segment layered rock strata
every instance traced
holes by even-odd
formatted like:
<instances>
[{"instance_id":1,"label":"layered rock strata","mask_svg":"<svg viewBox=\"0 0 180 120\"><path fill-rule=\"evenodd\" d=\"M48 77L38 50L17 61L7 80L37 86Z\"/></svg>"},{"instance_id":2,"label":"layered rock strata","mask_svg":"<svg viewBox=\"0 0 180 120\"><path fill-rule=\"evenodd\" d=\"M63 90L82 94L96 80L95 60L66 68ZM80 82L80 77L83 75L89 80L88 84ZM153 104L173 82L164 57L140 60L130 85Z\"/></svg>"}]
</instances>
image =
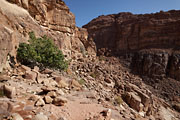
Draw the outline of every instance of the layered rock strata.
<instances>
[{"instance_id":1,"label":"layered rock strata","mask_svg":"<svg viewBox=\"0 0 180 120\"><path fill-rule=\"evenodd\" d=\"M100 16L89 23L82 27L87 28L89 36L89 40L93 39L97 47L98 53L100 55L105 54L103 55L108 55L125 56L129 59L130 57L131 66L138 74L161 78L167 76L180 80L179 71L178 67L180 62L179 55L178 50L179 52L180 40L180 11L172 10L167 12L160 11L159 13L149 14L144 14L134 15L130 13L123 13L115 14L104 16Z\"/></svg>"},{"instance_id":2,"label":"layered rock strata","mask_svg":"<svg viewBox=\"0 0 180 120\"><path fill-rule=\"evenodd\" d=\"M180 38L180 11L170 10L172 11L164 12L162 11L158 13L152 14L144 14L134 15L130 13L123 13L115 14L104 16L100 16L92 21L83 27L88 29L89 37L89 39L93 39L97 45L97 49L106 48L112 50L118 54L125 51L131 51L149 48L175 48L179 46L180 44L179 40Z\"/></svg>"},{"instance_id":3,"label":"layered rock strata","mask_svg":"<svg viewBox=\"0 0 180 120\"><path fill-rule=\"evenodd\" d=\"M85 48L90 49L91 53L95 52L91 50L91 49L93 46L88 43L85 47L83 43L87 41L87 33L86 29L76 27L75 22L75 17L69 10L69 9L62 0L55 0L57 1L49 0L40 0L42 1L36 0L2 0L0 6L0 34L0 71L6 66L6 63L8 54L15 57L16 55L16 50L20 42L25 42L29 39L28 32L34 31L37 36L41 36L46 35L54 40L55 44L60 48L67 57L67 58L71 58L72 56L76 56L76 54L81 54L88 49ZM82 49L84 50L82 53Z\"/></svg>"}]
</instances>

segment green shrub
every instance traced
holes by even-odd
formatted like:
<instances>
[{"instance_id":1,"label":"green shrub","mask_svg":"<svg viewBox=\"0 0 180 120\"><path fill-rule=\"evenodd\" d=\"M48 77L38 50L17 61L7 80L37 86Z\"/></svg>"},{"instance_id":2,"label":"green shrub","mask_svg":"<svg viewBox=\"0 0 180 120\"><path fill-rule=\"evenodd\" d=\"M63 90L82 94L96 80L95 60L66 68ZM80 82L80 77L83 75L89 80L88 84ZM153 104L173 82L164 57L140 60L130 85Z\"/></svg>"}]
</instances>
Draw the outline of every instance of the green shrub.
<instances>
[{"instance_id":1,"label":"green shrub","mask_svg":"<svg viewBox=\"0 0 180 120\"><path fill-rule=\"evenodd\" d=\"M4 93L3 89L0 89L0 97L6 96L4 94Z\"/></svg>"},{"instance_id":2,"label":"green shrub","mask_svg":"<svg viewBox=\"0 0 180 120\"><path fill-rule=\"evenodd\" d=\"M99 56L99 61L105 61L105 57L103 56Z\"/></svg>"},{"instance_id":3,"label":"green shrub","mask_svg":"<svg viewBox=\"0 0 180 120\"><path fill-rule=\"evenodd\" d=\"M80 85L83 85L87 82L82 78L78 81Z\"/></svg>"},{"instance_id":4,"label":"green shrub","mask_svg":"<svg viewBox=\"0 0 180 120\"><path fill-rule=\"evenodd\" d=\"M100 76L100 73L96 70L90 74L91 77L96 79L97 78L101 77Z\"/></svg>"},{"instance_id":5,"label":"green shrub","mask_svg":"<svg viewBox=\"0 0 180 120\"><path fill-rule=\"evenodd\" d=\"M116 96L115 99L114 99L117 104L120 105L124 102L122 98L120 97L122 96Z\"/></svg>"},{"instance_id":6,"label":"green shrub","mask_svg":"<svg viewBox=\"0 0 180 120\"><path fill-rule=\"evenodd\" d=\"M68 65L67 61L64 60L64 56L62 52L56 47L51 39L46 37L47 36L39 37L41 38L36 38L35 34L33 32L29 33L30 38L29 43L30 44L24 43L20 43L19 47L17 51L17 59L23 64L27 64L25 65L31 64L42 65L46 67L49 67L58 69L63 70L67 69Z\"/></svg>"}]
</instances>

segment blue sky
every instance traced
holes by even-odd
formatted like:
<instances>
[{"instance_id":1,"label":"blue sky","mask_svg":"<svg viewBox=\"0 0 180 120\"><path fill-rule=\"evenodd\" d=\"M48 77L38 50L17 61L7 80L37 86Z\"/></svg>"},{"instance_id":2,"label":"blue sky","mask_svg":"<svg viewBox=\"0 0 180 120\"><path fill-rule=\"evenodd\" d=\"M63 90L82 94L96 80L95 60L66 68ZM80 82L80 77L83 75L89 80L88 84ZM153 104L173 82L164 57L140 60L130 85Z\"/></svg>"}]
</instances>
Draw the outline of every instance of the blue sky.
<instances>
[{"instance_id":1,"label":"blue sky","mask_svg":"<svg viewBox=\"0 0 180 120\"><path fill-rule=\"evenodd\" d=\"M135 14L147 13L151 13L158 12L161 10L166 11L173 9L180 10L180 0L64 0L66 4L70 9L71 12L75 14L76 18L76 22L77 26L81 27L81 26L86 24L89 22L93 19L101 15L104 15L117 13L122 12L131 12Z\"/></svg>"}]
</instances>

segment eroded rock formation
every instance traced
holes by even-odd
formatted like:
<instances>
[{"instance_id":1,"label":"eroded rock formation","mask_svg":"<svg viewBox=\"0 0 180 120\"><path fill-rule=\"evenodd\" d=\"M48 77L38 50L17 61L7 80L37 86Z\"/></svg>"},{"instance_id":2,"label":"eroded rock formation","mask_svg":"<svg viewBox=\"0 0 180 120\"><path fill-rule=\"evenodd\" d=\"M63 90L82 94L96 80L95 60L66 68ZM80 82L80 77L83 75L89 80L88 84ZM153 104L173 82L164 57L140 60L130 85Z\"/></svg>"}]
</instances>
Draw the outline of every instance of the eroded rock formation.
<instances>
[{"instance_id":1,"label":"eroded rock formation","mask_svg":"<svg viewBox=\"0 0 180 120\"><path fill-rule=\"evenodd\" d=\"M96 54L91 49L93 44L86 44L85 47L83 43L87 42L87 37L88 35L86 29L81 28L77 28L75 24L75 17L69 10L69 9L62 0L40 0L42 1L36 0L2 0L0 6L0 24L1 22L0 31L0 50L0 66L1 71L7 60L8 52L12 56L16 56L16 50L20 42L26 42L28 39L28 32L34 31L37 36L41 36L46 35L54 40L56 45L60 48L67 57L70 58L78 53L82 54L82 47L85 52L86 48L90 49L92 53Z\"/></svg>"},{"instance_id":2,"label":"eroded rock formation","mask_svg":"<svg viewBox=\"0 0 180 120\"><path fill-rule=\"evenodd\" d=\"M92 21L83 27L88 29L89 37L93 39L97 45L97 49L103 48L107 48L116 52L117 54L121 52L126 51L137 50L147 48L174 48L179 46L180 44L179 40L180 38L180 11L179 11L171 10L173 11L154 13L156 14L134 15L130 13L123 13L115 14L104 16L100 16Z\"/></svg>"},{"instance_id":3,"label":"eroded rock formation","mask_svg":"<svg viewBox=\"0 0 180 120\"><path fill-rule=\"evenodd\" d=\"M170 10L172 11L164 12L163 11L154 14L134 15L130 13L123 13L115 14L104 16L100 16L83 27L87 28L89 35L89 39L93 39L96 44L99 54L103 54L108 55L111 53L111 55L116 55L120 56L125 54L130 57L132 67L138 74L145 75L155 78L161 78L165 76L169 76L174 78L180 80L178 64L179 64L179 57L178 51L180 44L180 11Z\"/></svg>"}]
</instances>

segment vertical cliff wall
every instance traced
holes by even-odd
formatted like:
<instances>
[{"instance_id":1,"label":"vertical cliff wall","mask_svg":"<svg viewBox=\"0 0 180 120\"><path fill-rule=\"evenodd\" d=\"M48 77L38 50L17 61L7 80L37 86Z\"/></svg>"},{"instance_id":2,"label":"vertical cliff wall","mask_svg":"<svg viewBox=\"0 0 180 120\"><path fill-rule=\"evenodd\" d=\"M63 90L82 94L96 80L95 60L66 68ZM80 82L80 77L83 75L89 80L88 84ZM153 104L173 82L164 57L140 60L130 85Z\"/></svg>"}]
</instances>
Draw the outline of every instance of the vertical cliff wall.
<instances>
[{"instance_id":1,"label":"vertical cliff wall","mask_svg":"<svg viewBox=\"0 0 180 120\"><path fill-rule=\"evenodd\" d=\"M98 49L105 48L112 50L118 54L119 53L126 51L133 51L142 49L153 48L175 48L179 46L180 44L180 11L179 11L171 10L173 11L155 13L155 14L134 15L130 13L123 13L115 14L104 16L100 16L92 21L83 27L88 29L89 37L93 39L94 40L96 44Z\"/></svg>"}]
</instances>

